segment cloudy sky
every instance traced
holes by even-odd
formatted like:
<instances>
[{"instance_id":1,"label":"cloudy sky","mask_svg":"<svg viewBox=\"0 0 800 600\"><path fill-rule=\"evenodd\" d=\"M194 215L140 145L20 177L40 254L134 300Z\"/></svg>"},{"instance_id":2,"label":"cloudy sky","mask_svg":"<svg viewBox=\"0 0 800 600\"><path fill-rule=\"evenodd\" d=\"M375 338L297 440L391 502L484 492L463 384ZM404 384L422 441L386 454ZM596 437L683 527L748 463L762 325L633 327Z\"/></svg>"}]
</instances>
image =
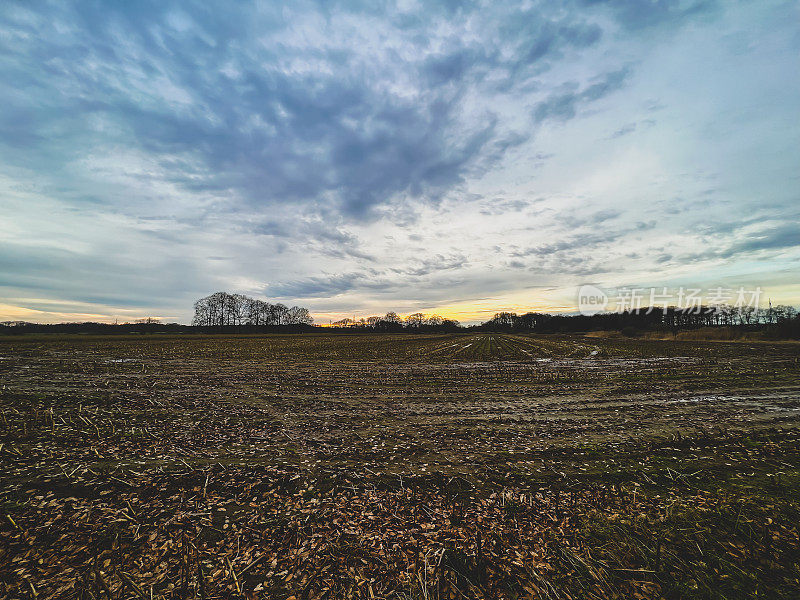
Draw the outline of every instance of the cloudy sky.
<instances>
[{"instance_id":1,"label":"cloudy sky","mask_svg":"<svg viewBox=\"0 0 800 600\"><path fill-rule=\"evenodd\" d=\"M309 307L318 321L385 312L437 312L470 323L500 309L574 311L577 286L761 286L772 302L800 303L800 3L768 0L580 0L509 2L448 2L194 2L3 2L0 6L0 318L42 321L127 319L150 315L188 323L194 299L222 289Z\"/></svg>"}]
</instances>

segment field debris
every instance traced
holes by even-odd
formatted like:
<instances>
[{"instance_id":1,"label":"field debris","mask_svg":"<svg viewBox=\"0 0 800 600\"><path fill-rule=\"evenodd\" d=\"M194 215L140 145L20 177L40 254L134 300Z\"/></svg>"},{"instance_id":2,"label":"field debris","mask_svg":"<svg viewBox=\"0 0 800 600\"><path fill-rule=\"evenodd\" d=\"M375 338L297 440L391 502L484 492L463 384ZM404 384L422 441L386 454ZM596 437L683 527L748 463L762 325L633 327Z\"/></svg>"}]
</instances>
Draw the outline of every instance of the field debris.
<instances>
[{"instance_id":1,"label":"field debris","mask_svg":"<svg viewBox=\"0 0 800 600\"><path fill-rule=\"evenodd\" d=\"M800 520L800 448L797 345L764 345L746 361L740 345L576 339L540 336L379 336L244 336L240 338L101 338L3 341L0 433L0 596L19 598L404 598L694 598L797 597L800 592L798 524ZM549 362L509 355L522 346L550 353ZM456 355L468 343L496 357ZM583 358L570 357L584 344Z\"/></svg>"}]
</instances>

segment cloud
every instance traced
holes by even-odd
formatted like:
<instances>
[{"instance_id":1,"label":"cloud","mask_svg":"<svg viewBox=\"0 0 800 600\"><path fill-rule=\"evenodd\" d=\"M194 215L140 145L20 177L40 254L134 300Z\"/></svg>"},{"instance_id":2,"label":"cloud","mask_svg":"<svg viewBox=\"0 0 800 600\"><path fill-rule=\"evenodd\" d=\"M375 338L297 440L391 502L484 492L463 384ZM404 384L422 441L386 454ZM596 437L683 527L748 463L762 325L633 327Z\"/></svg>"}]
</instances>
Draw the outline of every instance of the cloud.
<instances>
[{"instance_id":1,"label":"cloud","mask_svg":"<svg viewBox=\"0 0 800 600\"><path fill-rule=\"evenodd\" d=\"M595 249L599 247L609 245L626 235L627 231L621 230L598 232L591 232L583 233L556 241L511 252L511 256L518 258L530 256L541 257L545 257L566 252L582 252Z\"/></svg>"},{"instance_id":2,"label":"cloud","mask_svg":"<svg viewBox=\"0 0 800 600\"><path fill-rule=\"evenodd\" d=\"M629 123L618 129L610 136L612 140L613 139L619 138L624 136L635 131L637 127L637 123Z\"/></svg>"},{"instance_id":3,"label":"cloud","mask_svg":"<svg viewBox=\"0 0 800 600\"><path fill-rule=\"evenodd\" d=\"M742 253L756 252L766 250L779 250L800 247L800 231L798 231L797 223L788 223L750 234L745 238L734 243L720 253L720 255L727 258Z\"/></svg>"},{"instance_id":4,"label":"cloud","mask_svg":"<svg viewBox=\"0 0 800 600\"><path fill-rule=\"evenodd\" d=\"M616 209L609 208L591 213L582 211L578 214L563 215L561 218L565 226L571 229L588 225L595 226L607 221L615 219L621 216L622 212Z\"/></svg>"},{"instance_id":5,"label":"cloud","mask_svg":"<svg viewBox=\"0 0 800 600\"><path fill-rule=\"evenodd\" d=\"M436 272L460 269L468 265L468 260L466 256L462 254L455 254L448 256L444 256L439 254L432 257L423 259L416 264L412 263L409 267L402 271L408 274L417 277L431 274Z\"/></svg>"},{"instance_id":6,"label":"cloud","mask_svg":"<svg viewBox=\"0 0 800 600\"><path fill-rule=\"evenodd\" d=\"M682 263L716 260L726 260L744 257L757 258L765 253L771 254L800 249L800 236L794 222L758 229L753 232L752 226L744 219L741 224L731 223L721 223L716 226L702 227L703 232L711 238L709 244L702 251L685 253L675 257L671 254L665 254L665 260L671 260L675 258ZM750 223L756 223L759 219L749 219Z\"/></svg>"},{"instance_id":7,"label":"cloud","mask_svg":"<svg viewBox=\"0 0 800 600\"><path fill-rule=\"evenodd\" d=\"M665 25L676 25L686 20L712 13L717 10L718 2L714 0L583 0L583 4L590 7L599 6L606 6L624 27L631 30L637 30Z\"/></svg>"},{"instance_id":8,"label":"cloud","mask_svg":"<svg viewBox=\"0 0 800 600\"><path fill-rule=\"evenodd\" d=\"M45 164L62 179L52 185L96 187L92 171L76 174L73 161L117 147L135 147L148 155L158 169L146 175L166 180L185 192L232 196L251 208L301 204L353 218L368 218L376 207L404 195L435 200L461 183L474 168L490 168L507 150L528 138L522 131L502 128L486 97L474 108L476 119L464 119L466 107L482 94L513 93L567 50L590 47L600 39L601 29L575 13L566 16L539 9L523 12L503 7L485 24L488 36L479 42L439 33L447 18L451 29L470 26L478 9L467 7L438 16L391 10L381 18L337 3L324 8L309 3L279 10L242 5L226 8L225 15L201 5L187 5L181 11L156 3L104 6L102 13L91 7L15 7L1 16L6 32L4 51L14 59L0 63L0 74L16 83L17 92L5 98L4 118L0 118L4 143L0 151L7 164ZM492 32L506 36L501 44L490 37Z\"/></svg>"},{"instance_id":9,"label":"cloud","mask_svg":"<svg viewBox=\"0 0 800 600\"><path fill-rule=\"evenodd\" d=\"M238 231L246 235L251 234L276 238L285 243L291 243L295 248L304 247L313 252L333 257L340 258L362 259L366 261L374 261L375 257L363 249L363 245L357 237L343 228L342 225L323 221L317 218L306 218L287 220L278 220L269 217L261 220L251 218L237 224Z\"/></svg>"},{"instance_id":10,"label":"cloud","mask_svg":"<svg viewBox=\"0 0 800 600\"><path fill-rule=\"evenodd\" d=\"M295 298L326 297L332 297L352 290L358 287L369 285L369 280L367 275L363 273L352 272L338 275L310 277L303 279L270 285L264 290L268 296L280 298L289 297Z\"/></svg>"},{"instance_id":11,"label":"cloud","mask_svg":"<svg viewBox=\"0 0 800 600\"><path fill-rule=\"evenodd\" d=\"M606 73L595 82L586 86L580 91L570 91L563 93L556 93L551 95L545 100L535 105L533 112L533 118L538 124L548 120L567 121L575 117L580 109L592 102L599 100L612 93L619 90L623 85L630 72L628 67ZM577 88L577 82L571 82L566 87Z\"/></svg>"},{"instance_id":12,"label":"cloud","mask_svg":"<svg viewBox=\"0 0 800 600\"><path fill-rule=\"evenodd\" d=\"M481 214L489 216L494 215L499 215L522 211L527 208L531 207L542 201L541 199L525 199L521 198L513 199L509 199L498 197L483 202L480 210Z\"/></svg>"}]
</instances>

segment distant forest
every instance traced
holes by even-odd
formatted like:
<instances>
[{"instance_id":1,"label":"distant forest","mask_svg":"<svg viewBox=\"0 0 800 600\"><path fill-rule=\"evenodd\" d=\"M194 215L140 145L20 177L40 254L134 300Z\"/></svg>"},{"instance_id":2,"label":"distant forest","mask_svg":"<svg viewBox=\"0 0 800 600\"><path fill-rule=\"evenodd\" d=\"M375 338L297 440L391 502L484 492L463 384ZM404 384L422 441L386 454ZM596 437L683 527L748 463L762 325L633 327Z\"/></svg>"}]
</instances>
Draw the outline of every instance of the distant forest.
<instances>
[{"instance_id":1,"label":"distant forest","mask_svg":"<svg viewBox=\"0 0 800 600\"><path fill-rule=\"evenodd\" d=\"M637 311L602 313L590 316L554 314L531 312L523 314L502 311L479 325L463 326L455 320L417 312L403 318L394 312L363 318L346 318L326 325L325 330L333 333L368 332L450 333L468 331L555 333L585 333L599 331L620 332L626 335L637 335L643 332L658 332L673 333L704 328L742 332L754 332L770 338L800 339L800 316L794 307L783 305L765 308L723 306L694 307L690 310L675 308L644 308ZM17 321L0 323L0 334L45 333L89 333L108 334L131 333L244 333L277 332L296 333L318 331L307 308L275 304L238 294L218 292L195 301L192 325L163 323L158 319L148 318L122 324L88 323L38 324Z\"/></svg>"},{"instance_id":2,"label":"distant forest","mask_svg":"<svg viewBox=\"0 0 800 600\"><path fill-rule=\"evenodd\" d=\"M347 318L331 323L332 328L347 328L366 329L385 332L397 332L405 330L421 332L432 332L437 331L444 332L457 331L463 328L457 320L447 319L437 315L428 315L419 312L411 314L404 318L393 312L389 312L382 316L372 316L365 318L355 319Z\"/></svg>"},{"instance_id":3,"label":"distant forest","mask_svg":"<svg viewBox=\"0 0 800 600\"><path fill-rule=\"evenodd\" d=\"M382 317L376 316L358 319L345 319L332 323L331 327L379 331L391 331L444 332L465 330L476 331L553 333L580 333L596 331L617 331L632 335L642 331L671 332L704 328L733 328L738 330L768 332L774 337L800 338L800 316L794 307L782 305L767 308L739 307L723 305L711 307L696 306L691 309L682 309L673 307L645 308L635 311L601 313L594 315L567 315L531 312L523 314L508 312L497 313L490 319L478 325L463 327L457 321L416 312L402 320L394 311Z\"/></svg>"},{"instance_id":4,"label":"distant forest","mask_svg":"<svg viewBox=\"0 0 800 600\"><path fill-rule=\"evenodd\" d=\"M800 326L798 311L792 306L782 305L766 308L742 307L722 305L709 307L697 306L687 309L672 307L644 308L634 311L600 313L595 315L563 315L531 312L521 315L508 312L496 313L493 318L479 327L500 331L533 331L550 333L555 332L574 332L598 330L621 330L625 328L633 328L643 330L680 330L707 327L734 327L754 329L769 327L779 327L788 330Z\"/></svg>"}]
</instances>

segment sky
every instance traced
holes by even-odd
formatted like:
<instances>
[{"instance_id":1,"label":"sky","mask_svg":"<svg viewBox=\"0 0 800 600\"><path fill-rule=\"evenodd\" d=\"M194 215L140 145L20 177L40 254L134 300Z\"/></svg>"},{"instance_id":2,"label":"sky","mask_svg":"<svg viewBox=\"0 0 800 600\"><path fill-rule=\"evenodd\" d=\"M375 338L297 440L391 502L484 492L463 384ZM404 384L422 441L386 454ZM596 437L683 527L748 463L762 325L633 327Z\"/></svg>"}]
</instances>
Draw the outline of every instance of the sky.
<instances>
[{"instance_id":1,"label":"sky","mask_svg":"<svg viewBox=\"0 0 800 600\"><path fill-rule=\"evenodd\" d=\"M126 320L148 316L189 323L194 300L220 289L310 309L317 322L396 311L436 313L468 323L485 320L498 310L574 312L580 284L604 288L763 288L762 302L800 305L800 3L768 0L599 0L454 2L16 2L0 3L0 319L42 322Z\"/></svg>"}]
</instances>

